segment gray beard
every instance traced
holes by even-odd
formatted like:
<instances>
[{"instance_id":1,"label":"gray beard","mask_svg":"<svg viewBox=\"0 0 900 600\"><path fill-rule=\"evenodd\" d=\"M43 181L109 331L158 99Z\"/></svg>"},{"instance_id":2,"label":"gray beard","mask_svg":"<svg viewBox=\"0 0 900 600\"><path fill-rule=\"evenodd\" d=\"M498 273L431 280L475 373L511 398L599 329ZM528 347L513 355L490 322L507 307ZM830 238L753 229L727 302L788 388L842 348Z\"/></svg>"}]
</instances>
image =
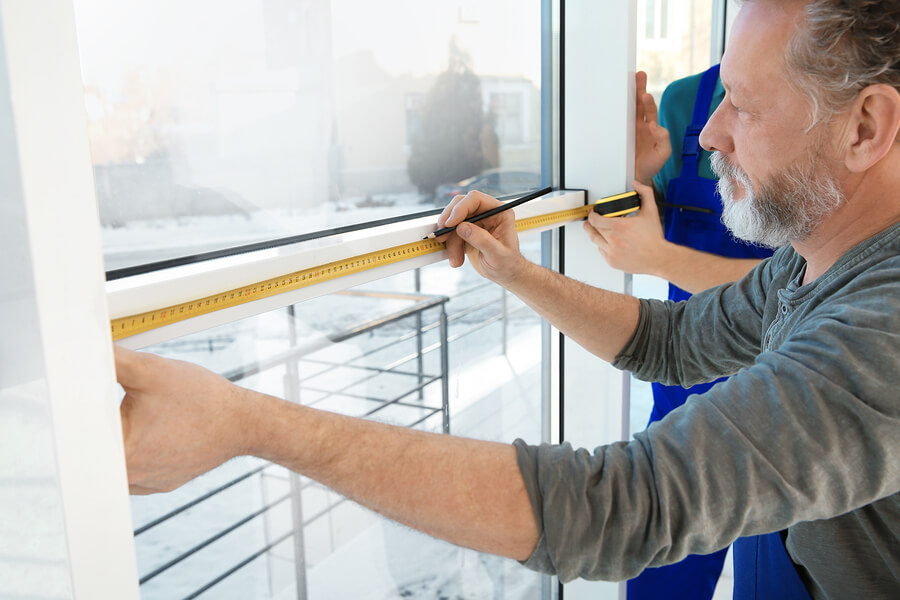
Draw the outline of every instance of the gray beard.
<instances>
[{"instance_id":1,"label":"gray beard","mask_svg":"<svg viewBox=\"0 0 900 600\"><path fill-rule=\"evenodd\" d=\"M844 197L835 179L826 172L827 162L822 153L813 150L805 163L796 163L771 177L769 181L754 189L748 175L728 162L719 152L712 152L711 167L719 179L717 186L723 205L722 222L736 238L770 248L777 248L790 243L806 240L826 216L830 214L843 203ZM744 191L744 198L734 201L735 186L738 182Z\"/></svg>"}]
</instances>

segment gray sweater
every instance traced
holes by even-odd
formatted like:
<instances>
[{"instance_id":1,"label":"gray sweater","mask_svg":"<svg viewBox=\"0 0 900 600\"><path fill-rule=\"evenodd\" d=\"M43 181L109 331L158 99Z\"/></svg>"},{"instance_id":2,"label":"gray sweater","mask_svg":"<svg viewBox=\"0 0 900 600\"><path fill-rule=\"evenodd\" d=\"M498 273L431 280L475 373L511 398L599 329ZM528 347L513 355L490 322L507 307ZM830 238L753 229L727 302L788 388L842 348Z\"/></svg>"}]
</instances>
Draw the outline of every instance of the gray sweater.
<instances>
[{"instance_id":1,"label":"gray sweater","mask_svg":"<svg viewBox=\"0 0 900 600\"><path fill-rule=\"evenodd\" d=\"M569 444L530 446L517 439L519 465L531 498L541 535L538 547L525 565L567 581L577 578L619 580L632 577L645 568L676 562L689 554L714 552L740 537L788 529L786 547L813 598L900 598L900 230L900 223L854 247L813 283L801 285L805 261L790 247L783 248L739 282L703 292L682 303L643 300L637 330L614 364L639 378L686 386L734 375L705 394L690 397L686 404L629 441L587 450L573 450Z\"/></svg>"}]
</instances>

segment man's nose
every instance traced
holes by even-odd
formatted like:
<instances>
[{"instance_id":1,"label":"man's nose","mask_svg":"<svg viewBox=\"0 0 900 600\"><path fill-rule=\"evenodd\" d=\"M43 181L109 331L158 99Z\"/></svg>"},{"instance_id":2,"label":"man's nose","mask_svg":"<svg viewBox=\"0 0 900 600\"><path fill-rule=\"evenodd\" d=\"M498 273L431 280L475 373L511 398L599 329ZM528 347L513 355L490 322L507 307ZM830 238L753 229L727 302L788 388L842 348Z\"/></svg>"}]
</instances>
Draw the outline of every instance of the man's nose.
<instances>
[{"instance_id":1,"label":"man's nose","mask_svg":"<svg viewBox=\"0 0 900 600\"><path fill-rule=\"evenodd\" d=\"M727 118L724 108L724 101L716 109L710 117L700 134L699 141L702 147L709 152L716 151L728 153L735 151L733 141L725 126Z\"/></svg>"}]
</instances>

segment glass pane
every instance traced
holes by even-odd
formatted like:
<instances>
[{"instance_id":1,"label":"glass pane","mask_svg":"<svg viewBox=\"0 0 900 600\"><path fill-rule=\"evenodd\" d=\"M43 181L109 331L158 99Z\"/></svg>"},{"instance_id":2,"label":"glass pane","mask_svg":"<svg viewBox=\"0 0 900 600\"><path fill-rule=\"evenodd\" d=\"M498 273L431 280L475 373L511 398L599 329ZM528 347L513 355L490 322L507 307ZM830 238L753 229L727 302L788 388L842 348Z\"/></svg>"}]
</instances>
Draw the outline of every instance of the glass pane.
<instances>
[{"instance_id":1,"label":"glass pane","mask_svg":"<svg viewBox=\"0 0 900 600\"><path fill-rule=\"evenodd\" d=\"M646 6L645 11L646 18L644 19L645 25L644 31L646 39L654 39L656 36L656 4L655 0L646 0L645 5Z\"/></svg>"},{"instance_id":2,"label":"glass pane","mask_svg":"<svg viewBox=\"0 0 900 600\"><path fill-rule=\"evenodd\" d=\"M537 187L540 170L541 3L510 0L473 1L257 0L225 3L212 0L75 0L80 53L107 270L434 209L456 192L478 187L496 195ZM495 184L477 178L466 184L457 183L490 171L499 174Z\"/></svg>"},{"instance_id":3,"label":"glass pane","mask_svg":"<svg viewBox=\"0 0 900 600\"><path fill-rule=\"evenodd\" d=\"M690 2L686 0L649 1L638 5L637 69L648 72L648 90L655 98L658 104L666 86L674 80L701 72L711 66L711 37L713 13L713 2ZM630 427L632 432L643 430L647 424L652 406L652 393L650 384L631 379ZM635 296L645 298L667 298L667 281L648 275L634 275L633 280L633 292ZM654 25L654 33L665 29L665 35L650 35L651 23L659 23L662 18L662 25ZM655 6L655 12L649 9Z\"/></svg>"},{"instance_id":4,"label":"glass pane","mask_svg":"<svg viewBox=\"0 0 900 600\"><path fill-rule=\"evenodd\" d=\"M437 432L443 431L445 401L452 434L508 442L518 437L537 442L542 439L542 347L540 318L513 297L467 268L452 271L441 263L149 348L152 352L204 364L243 385L320 408ZM142 599L195 597L247 599L272 598L352 599L417 598L542 598L550 589L549 581L509 560L459 549L385 520L309 480L251 457L233 461L169 494L132 498ZM540 235L522 238L523 252L540 263ZM145 526L209 493L209 497L149 528ZM446 337L441 330L441 313L447 314Z\"/></svg>"},{"instance_id":5,"label":"glass pane","mask_svg":"<svg viewBox=\"0 0 900 600\"><path fill-rule=\"evenodd\" d=\"M0 140L0 254L0 281L4 282L0 296L0 340L0 516L0 598L53 598L62 600L74 598L63 510L62 491L58 466L42 332L38 322L39 314L25 203L19 169L19 154L13 118L5 45L0 38Z\"/></svg>"},{"instance_id":6,"label":"glass pane","mask_svg":"<svg viewBox=\"0 0 900 600\"><path fill-rule=\"evenodd\" d=\"M658 102L665 87L674 80L703 71L711 65L711 39L713 2L697 2L690 0L649 0L638 4L637 21L636 65L638 70L646 71L648 75L648 90Z\"/></svg>"}]
</instances>

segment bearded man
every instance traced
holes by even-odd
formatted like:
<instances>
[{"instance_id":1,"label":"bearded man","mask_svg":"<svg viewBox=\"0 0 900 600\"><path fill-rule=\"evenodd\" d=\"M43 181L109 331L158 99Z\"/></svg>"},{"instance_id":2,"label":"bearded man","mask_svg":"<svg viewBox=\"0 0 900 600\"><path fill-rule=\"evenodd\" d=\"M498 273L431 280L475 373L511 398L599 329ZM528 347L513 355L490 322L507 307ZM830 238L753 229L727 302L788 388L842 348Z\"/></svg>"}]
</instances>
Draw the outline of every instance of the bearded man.
<instances>
[{"instance_id":1,"label":"bearded man","mask_svg":"<svg viewBox=\"0 0 900 600\"><path fill-rule=\"evenodd\" d=\"M900 205L900 0L747 0L739 13L720 72L727 95L701 134L702 146L715 152L727 225L742 239L782 247L740 281L702 292L685 302L644 301L595 289L528 262L520 255L511 211L471 224L462 221L498 204L479 192L456 198L442 215L439 226L460 225L446 239L453 267L468 258L482 275L507 287L568 335L599 356L646 379L687 386L731 374L729 380L687 403L631 440L587 451L561 446L486 443L407 430L321 412L239 388L199 367L126 351L117 352L119 378L127 393L122 409L129 478L135 493L170 489L238 454L254 454L297 470L394 519L461 545L514 558L566 581L578 577L620 580L693 553L709 553L744 537L736 553L736 598L897 598L900 583Z\"/></svg>"}]
</instances>

